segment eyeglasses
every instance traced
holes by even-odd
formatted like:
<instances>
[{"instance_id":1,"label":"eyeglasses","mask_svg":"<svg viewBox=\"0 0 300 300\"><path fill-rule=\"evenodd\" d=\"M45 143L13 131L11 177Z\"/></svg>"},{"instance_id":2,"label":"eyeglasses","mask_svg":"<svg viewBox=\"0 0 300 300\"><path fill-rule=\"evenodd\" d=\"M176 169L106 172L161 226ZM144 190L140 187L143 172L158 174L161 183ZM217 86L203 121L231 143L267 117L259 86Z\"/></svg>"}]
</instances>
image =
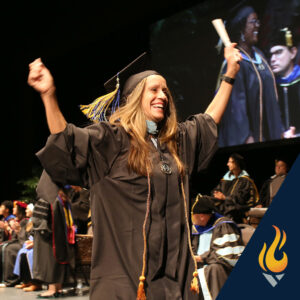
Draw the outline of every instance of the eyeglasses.
<instances>
[{"instance_id":1,"label":"eyeglasses","mask_svg":"<svg viewBox=\"0 0 300 300\"><path fill-rule=\"evenodd\" d=\"M246 23L254 24L252 25L260 26L260 20L256 19L251 19L253 20L250 20Z\"/></svg>"}]
</instances>

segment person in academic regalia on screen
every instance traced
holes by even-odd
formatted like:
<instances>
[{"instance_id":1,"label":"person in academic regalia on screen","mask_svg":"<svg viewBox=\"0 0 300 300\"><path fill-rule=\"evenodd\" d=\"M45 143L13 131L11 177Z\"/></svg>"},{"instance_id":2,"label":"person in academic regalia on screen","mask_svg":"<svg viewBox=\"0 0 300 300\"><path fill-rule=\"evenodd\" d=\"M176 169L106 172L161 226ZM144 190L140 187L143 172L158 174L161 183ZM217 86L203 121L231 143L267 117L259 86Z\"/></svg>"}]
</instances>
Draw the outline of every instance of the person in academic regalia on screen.
<instances>
[{"instance_id":1,"label":"person in academic regalia on screen","mask_svg":"<svg viewBox=\"0 0 300 300\"><path fill-rule=\"evenodd\" d=\"M196 265L192 251L187 242L190 236L188 211L190 207L189 202L189 180L192 173L206 168L217 147L217 127L226 106L233 85L225 81L204 114L196 114L183 123L177 123L175 105L164 77L152 70L137 72L138 60L112 79L113 88L110 93L97 99L90 105L81 106L82 111L94 121L93 125L81 128L67 122L59 108L55 93L55 86L52 76L41 60L37 59L30 66L28 81L40 94L45 107L48 124L51 134L45 147L37 154L43 166L54 182L62 184L71 184L86 187L90 192L93 233L94 235L92 257L90 299L130 299L173 300L198 298L189 290L192 280L192 289L197 292L198 284ZM240 54L233 44L225 48L225 57L228 62L227 75L232 81L239 69Z\"/></svg>"},{"instance_id":2,"label":"person in academic regalia on screen","mask_svg":"<svg viewBox=\"0 0 300 300\"><path fill-rule=\"evenodd\" d=\"M295 36L289 28L285 27L277 30L272 37L270 45L270 65L276 77L276 81L278 89L279 99L279 103L285 129L284 137L289 138L300 136L300 66L294 62L298 51Z\"/></svg>"},{"instance_id":3,"label":"person in academic regalia on screen","mask_svg":"<svg viewBox=\"0 0 300 300\"><path fill-rule=\"evenodd\" d=\"M281 119L275 80L273 73L263 54L255 45L258 41L260 22L256 13L252 7L247 6L241 8L236 14L234 18L228 22L228 29L230 36L233 40L238 40L238 48L240 49L243 59L240 64L241 68L237 75L235 84L230 99L219 128L219 144L221 147L280 139L284 130ZM225 60L219 74L223 74L228 68ZM219 78L217 88L219 85Z\"/></svg>"}]
</instances>

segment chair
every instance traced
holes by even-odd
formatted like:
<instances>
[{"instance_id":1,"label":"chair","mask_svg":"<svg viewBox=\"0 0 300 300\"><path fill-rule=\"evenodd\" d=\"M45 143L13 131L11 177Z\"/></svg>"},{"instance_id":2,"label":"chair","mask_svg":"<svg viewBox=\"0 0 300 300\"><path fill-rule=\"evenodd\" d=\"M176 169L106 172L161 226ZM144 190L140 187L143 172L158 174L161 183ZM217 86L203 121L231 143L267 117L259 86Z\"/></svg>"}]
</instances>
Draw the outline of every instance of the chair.
<instances>
[{"instance_id":1,"label":"chair","mask_svg":"<svg viewBox=\"0 0 300 300\"><path fill-rule=\"evenodd\" d=\"M260 222L262 218L267 210L267 208L258 208L254 207L253 209L252 207L248 213L248 221L249 225L250 225L256 228Z\"/></svg>"},{"instance_id":2,"label":"chair","mask_svg":"<svg viewBox=\"0 0 300 300\"><path fill-rule=\"evenodd\" d=\"M254 227L250 225L241 223L242 224L238 224L239 229L240 227L243 243L244 241L244 245L246 246L250 240L252 236L255 231L255 227Z\"/></svg>"},{"instance_id":3,"label":"chair","mask_svg":"<svg viewBox=\"0 0 300 300\"><path fill-rule=\"evenodd\" d=\"M93 235L81 234L76 234L75 238L76 240L76 263L75 267L76 271L76 274L81 275L82 275L87 286L89 286L89 281L91 264L92 250ZM81 282L79 285L81 288Z\"/></svg>"}]
</instances>

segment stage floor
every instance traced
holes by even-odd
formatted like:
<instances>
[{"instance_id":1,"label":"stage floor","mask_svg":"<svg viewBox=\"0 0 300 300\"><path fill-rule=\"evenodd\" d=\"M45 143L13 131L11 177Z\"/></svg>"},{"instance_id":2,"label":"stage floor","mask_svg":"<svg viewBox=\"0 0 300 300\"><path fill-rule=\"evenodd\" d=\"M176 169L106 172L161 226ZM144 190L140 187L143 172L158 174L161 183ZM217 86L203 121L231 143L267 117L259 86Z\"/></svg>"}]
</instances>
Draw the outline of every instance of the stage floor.
<instances>
[{"instance_id":1,"label":"stage floor","mask_svg":"<svg viewBox=\"0 0 300 300\"><path fill-rule=\"evenodd\" d=\"M0 299L11 300L28 300L37 299L37 295L45 291L25 292L23 290L17 289L13 287L1 287L0 290ZM87 300L89 299L89 295L90 294L86 293L82 296L76 295L65 295L62 297L56 299L73 300Z\"/></svg>"}]
</instances>

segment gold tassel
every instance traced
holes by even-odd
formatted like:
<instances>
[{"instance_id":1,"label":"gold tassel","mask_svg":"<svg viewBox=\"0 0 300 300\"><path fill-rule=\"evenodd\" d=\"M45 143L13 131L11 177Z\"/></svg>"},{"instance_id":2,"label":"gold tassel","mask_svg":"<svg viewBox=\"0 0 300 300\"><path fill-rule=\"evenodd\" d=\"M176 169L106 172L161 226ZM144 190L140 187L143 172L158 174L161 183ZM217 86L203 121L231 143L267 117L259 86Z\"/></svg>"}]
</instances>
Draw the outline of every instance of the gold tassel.
<instances>
[{"instance_id":1,"label":"gold tassel","mask_svg":"<svg viewBox=\"0 0 300 300\"><path fill-rule=\"evenodd\" d=\"M279 31L285 32L285 38L286 46L289 47L293 47L293 43L292 34L290 30L286 27L282 29Z\"/></svg>"},{"instance_id":2,"label":"gold tassel","mask_svg":"<svg viewBox=\"0 0 300 300\"><path fill-rule=\"evenodd\" d=\"M190 290L194 293L197 294L195 293L199 294L199 288L198 277L198 273L199 272L195 271L193 273L193 278L191 284Z\"/></svg>"},{"instance_id":3,"label":"gold tassel","mask_svg":"<svg viewBox=\"0 0 300 300\"><path fill-rule=\"evenodd\" d=\"M193 260L195 268L195 270L193 273L193 278L191 284L190 290L194 293L197 294L195 293L199 294L198 271L197 273L197 262L194 254L193 253L192 245L191 242L190 229L188 217L187 207L187 203L185 195L184 187L183 182L183 178L181 175L181 189L183 197L185 216L185 221L187 230L188 238L188 244L191 256ZM200 195L199 193L200 197L202 197L201 193ZM194 207L194 205L192 208L192 212ZM195 200L198 201L198 198Z\"/></svg>"},{"instance_id":4,"label":"gold tassel","mask_svg":"<svg viewBox=\"0 0 300 300\"><path fill-rule=\"evenodd\" d=\"M87 105L81 105L79 106L81 110L86 116L89 120L90 119L95 122L103 121L103 120L107 121L106 117L106 113L109 107L115 98L118 92L119 88L119 83L117 83L116 88L114 91L100 97L96 99L91 103Z\"/></svg>"},{"instance_id":5,"label":"gold tassel","mask_svg":"<svg viewBox=\"0 0 300 300\"><path fill-rule=\"evenodd\" d=\"M144 277L146 276L140 276L139 279L140 280L137 293L137 297L136 300L146 300L146 296L144 288L144 282L146 278Z\"/></svg>"},{"instance_id":6,"label":"gold tassel","mask_svg":"<svg viewBox=\"0 0 300 300\"><path fill-rule=\"evenodd\" d=\"M286 44L288 47L292 47L293 46L292 35L290 30L287 30L285 35L286 39Z\"/></svg>"}]
</instances>

